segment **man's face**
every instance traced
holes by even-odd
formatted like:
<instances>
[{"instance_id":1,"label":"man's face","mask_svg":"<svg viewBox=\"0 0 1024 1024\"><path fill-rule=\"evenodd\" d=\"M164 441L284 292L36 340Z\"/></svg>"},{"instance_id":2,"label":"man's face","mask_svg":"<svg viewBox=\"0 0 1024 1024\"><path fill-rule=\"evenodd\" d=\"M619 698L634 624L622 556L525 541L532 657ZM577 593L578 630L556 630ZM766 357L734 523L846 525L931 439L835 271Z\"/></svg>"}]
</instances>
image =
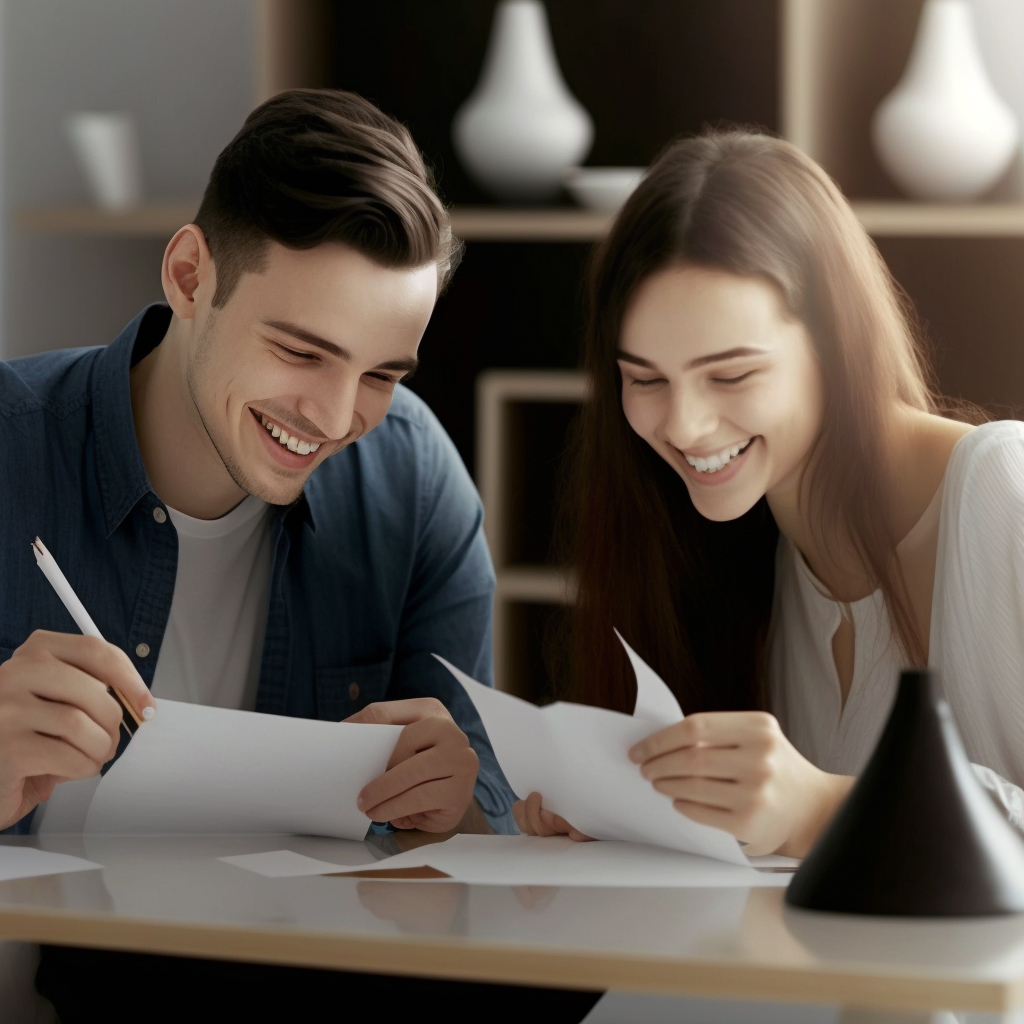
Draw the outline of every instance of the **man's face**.
<instances>
[{"instance_id":1,"label":"man's face","mask_svg":"<svg viewBox=\"0 0 1024 1024\"><path fill-rule=\"evenodd\" d=\"M379 424L388 411L395 385L415 367L417 350L435 301L438 277L434 263L415 269L385 269L344 245L329 243L301 252L270 242L265 268L257 273L244 273L222 309L199 306L187 366L188 391L203 426L227 472L242 490L272 504L289 504L298 497L308 476L317 465Z\"/></svg>"}]
</instances>

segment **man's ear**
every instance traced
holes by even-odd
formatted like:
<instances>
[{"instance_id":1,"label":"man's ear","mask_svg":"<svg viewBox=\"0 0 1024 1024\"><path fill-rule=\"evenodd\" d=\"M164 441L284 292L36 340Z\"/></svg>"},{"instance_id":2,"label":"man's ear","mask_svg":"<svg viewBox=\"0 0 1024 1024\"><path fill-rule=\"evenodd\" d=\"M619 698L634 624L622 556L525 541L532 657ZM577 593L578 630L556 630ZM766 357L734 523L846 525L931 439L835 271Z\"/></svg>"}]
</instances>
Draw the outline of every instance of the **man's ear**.
<instances>
[{"instance_id":1,"label":"man's ear","mask_svg":"<svg viewBox=\"0 0 1024 1024\"><path fill-rule=\"evenodd\" d=\"M179 229L167 245L162 264L162 284L166 300L175 314L181 319L192 319L196 314L197 293L201 291L209 295L211 300L216 287L213 261L202 230L196 224L189 224Z\"/></svg>"}]
</instances>

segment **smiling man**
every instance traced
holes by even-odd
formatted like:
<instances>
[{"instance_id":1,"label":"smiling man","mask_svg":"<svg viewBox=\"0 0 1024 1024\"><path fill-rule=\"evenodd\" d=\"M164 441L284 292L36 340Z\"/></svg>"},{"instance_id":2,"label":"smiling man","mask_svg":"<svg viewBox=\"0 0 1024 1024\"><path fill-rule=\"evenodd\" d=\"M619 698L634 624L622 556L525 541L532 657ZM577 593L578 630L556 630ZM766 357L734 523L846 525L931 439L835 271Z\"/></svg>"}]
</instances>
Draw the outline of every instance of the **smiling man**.
<instances>
[{"instance_id":1,"label":"smiling man","mask_svg":"<svg viewBox=\"0 0 1024 1024\"><path fill-rule=\"evenodd\" d=\"M117 748L119 712L106 687L117 686L140 711L161 697L290 716L405 725L388 770L360 794L367 820L441 832L459 826L511 831L510 793L467 697L431 655L438 652L480 679L489 679L492 570L483 536L480 501L454 448L430 412L401 382L416 367L418 344L457 255L446 214L407 130L365 101L348 93L300 90L280 95L255 111L217 161L195 222L179 229L166 248L161 274L166 303L148 307L107 348L60 351L0 365L0 418L6 437L0 468L0 826L27 832L32 812L62 781L95 775ZM82 637L33 562L29 541L42 536L109 643ZM81 969L53 950L40 973L51 996L74 971L73 999L60 1010L71 1021L95 966Z\"/></svg>"}]
</instances>

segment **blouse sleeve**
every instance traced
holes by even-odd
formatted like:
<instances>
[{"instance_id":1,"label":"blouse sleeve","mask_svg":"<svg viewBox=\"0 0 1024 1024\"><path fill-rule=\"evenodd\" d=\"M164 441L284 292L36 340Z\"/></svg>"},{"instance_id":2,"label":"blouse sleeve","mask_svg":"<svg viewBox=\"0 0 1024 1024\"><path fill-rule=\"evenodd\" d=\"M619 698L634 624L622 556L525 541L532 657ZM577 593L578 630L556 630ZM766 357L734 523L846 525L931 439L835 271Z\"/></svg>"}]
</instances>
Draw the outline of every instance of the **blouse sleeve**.
<instances>
[{"instance_id":1,"label":"blouse sleeve","mask_svg":"<svg viewBox=\"0 0 1024 1024\"><path fill-rule=\"evenodd\" d=\"M1011 825L1024 835L1024 790L1008 781L991 769L977 764L971 764L976 776L999 810Z\"/></svg>"},{"instance_id":2,"label":"blouse sleeve","mask_svg":"<svg viewBox=\"0 0 1024 1024\"><path fill-rule=\"evenodd\" d=\"M965 436L955 450L947 470L931 623L930 662L937 670L967 753L983 785L1017 826L1024 825L1024 753L1024 424L1015 421L987 424Z\"/></svg>"}]
</instances>

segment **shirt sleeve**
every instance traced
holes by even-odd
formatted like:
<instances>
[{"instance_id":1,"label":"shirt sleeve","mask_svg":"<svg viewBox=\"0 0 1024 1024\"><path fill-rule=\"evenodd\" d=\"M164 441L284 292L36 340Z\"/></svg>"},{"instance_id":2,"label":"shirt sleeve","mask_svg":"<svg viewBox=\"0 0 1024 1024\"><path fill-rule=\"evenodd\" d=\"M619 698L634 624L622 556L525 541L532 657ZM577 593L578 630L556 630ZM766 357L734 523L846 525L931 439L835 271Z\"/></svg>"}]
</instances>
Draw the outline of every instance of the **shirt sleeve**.
<instances>
[{"instance_id":1,"label":"shirt sleeve","mask_svg":"<svg viewBox=\"0 0 1024 1024\"><path fill-rule=\"evenodd\" d=\"M1008 822L1019 832L1024 833L1024 790L1008 781L991 769L977 764L972 764L976 777Z\"/></svg>"},{"instance_id":2,"label":"shirt sleeve","mask_svg":"<svg viewBox=\"0 0 1024 1024\"><path fill-rule=\"evenodd\" d=\"M1024 425L1014 422L986 424L959 442L970 446L957 457L956 449L947 474L946 487L952 490L944 500L932 614L931 661L939 669L942 685L970 761L992 773L981 781L1006 809L1020 808L1021 791L1015 788L1024 784Z\"/></svg>"},{"instance_id":3,"label":"shirt sleeve","mask_svg":"<svg viewBox=\"0 0 1024 1024\"><path fill-rule=\"evenodd\" d=\"M419 523L414 567L400 626L389 695L393 699L429 696L441 700L469 739L481 762L474 795L493 830L505 834L518 832L510 811L516 797L499 767L475 708L461 686L432 655L439 654L483 684L493 685L491 622L495 577L483 530L483 510L478 494L453 444L433 420L429 444L421 455L421 486L417 516Z\"/></svg>"}]
</instances>

